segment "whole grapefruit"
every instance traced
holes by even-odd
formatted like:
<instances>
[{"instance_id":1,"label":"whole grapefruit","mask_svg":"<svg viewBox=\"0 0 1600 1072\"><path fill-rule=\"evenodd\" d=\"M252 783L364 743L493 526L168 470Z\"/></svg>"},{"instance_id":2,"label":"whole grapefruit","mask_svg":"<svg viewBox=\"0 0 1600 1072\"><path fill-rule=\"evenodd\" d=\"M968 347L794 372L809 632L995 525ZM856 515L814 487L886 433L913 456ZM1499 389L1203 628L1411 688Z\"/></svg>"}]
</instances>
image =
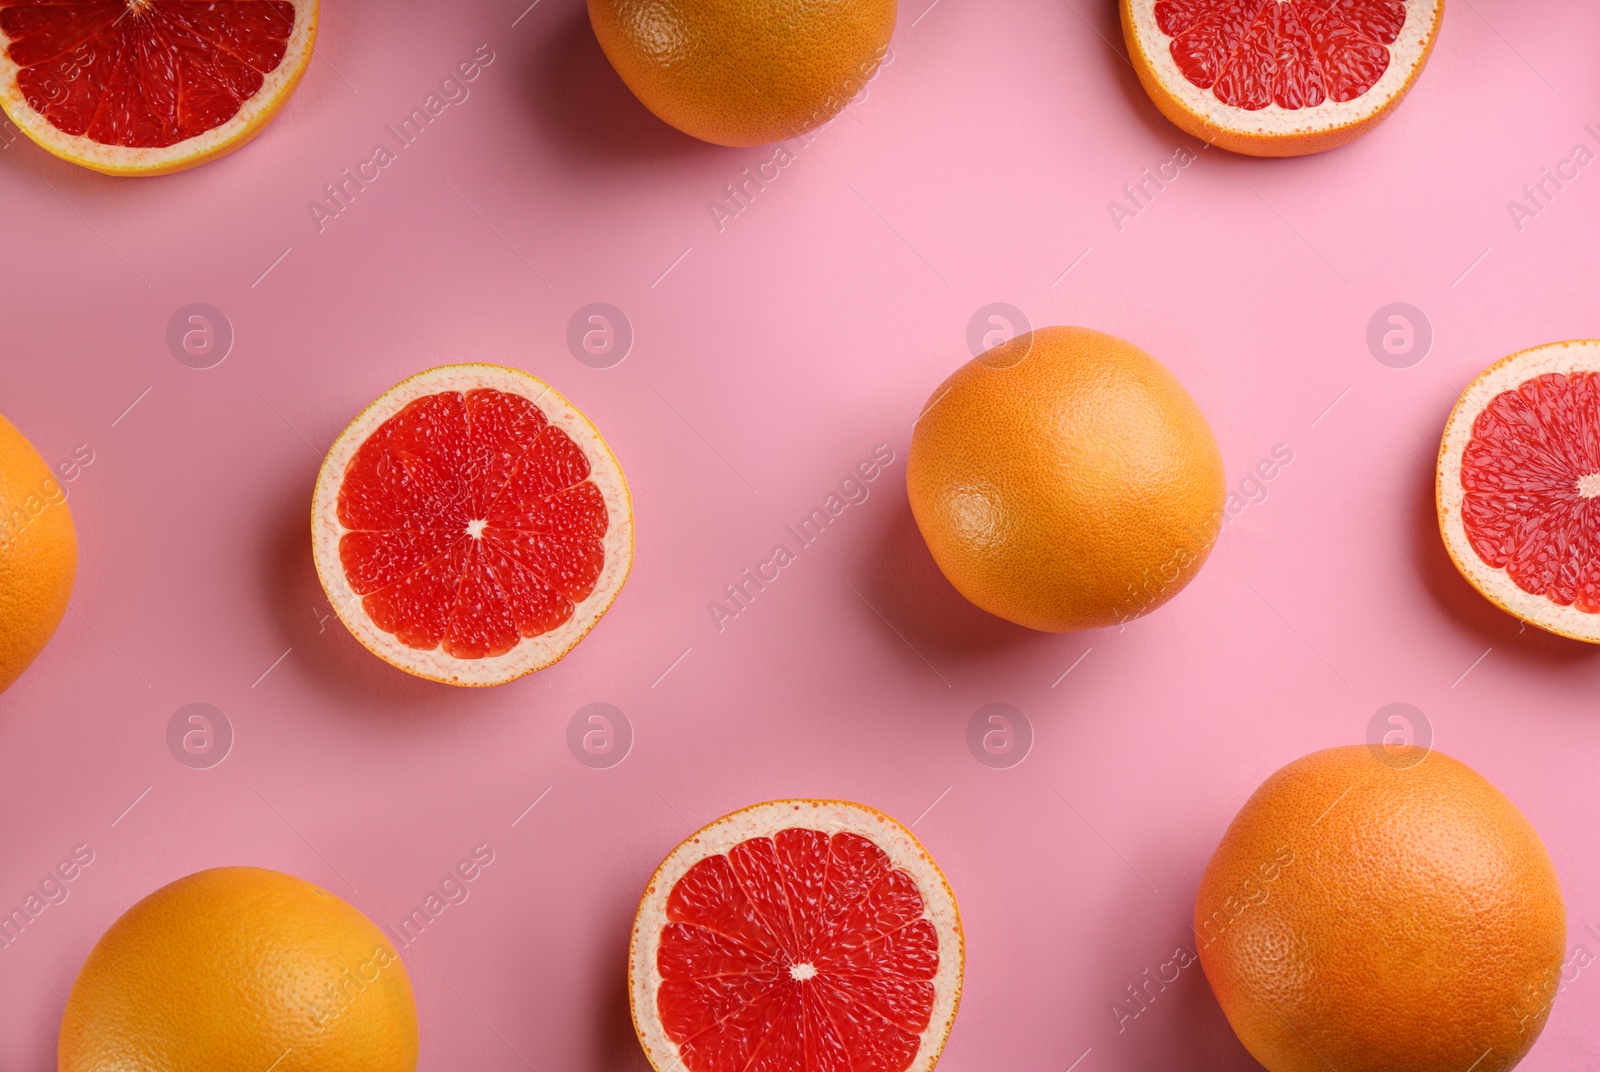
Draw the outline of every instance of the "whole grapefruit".
<instances>
[{"instance_id":1,"label":"whole grapefruit","mask_svg":"<svg viewBox=\"0 0 1600 1072\"><path fill-rule=\"evenodd\" d=\"M28 440L4 418L0 416L0 605L6 612L0 615L0 692L11 685L46 646L65 613L74 582L77 560L77 543L75 529L63 485Z\"/></svg>"},{"instance_id":2,"label":"whole grapefruit","mask_svg":"<svg viewBox=\"0 0 1600 1072\"><path fill-rule=\"evenodd\" d=\"M886 51L896 22L897 0L588 0L589 17L600 44L618 74L643 104L664 121L695 138L726 146L751 146L794 138L823 124L839 113L874 75Z\"/></svg>"},{"instance_id":3,"label":"whole grapefruit","mask_svg":"<svg viewBox=\"0 0 1600 1072\"><path fill-rule=\"evenodd\" d=\"M1563 901L1554 867L1536 831L1511 801L1474 770L1451 757L1413 747L1351 746L1320 751L1293 762L1269 778L1239 811L1203 874L1193 918L1199 957L1222 1009L1247 1050L1271 1072L1466 1072L1504 1072L1520 1062L1542 1030L1559 984L1567 935Z\"/></svg>"},{"instance_id":4,"label":"whole grapefruit","mask_svg":"<svg viewBox=\"0 0 1600 1072\"><path fill-rule=\"evenodd\" d=\"M58 1072L373 1072L413 1072L418 1057L418 1030L412 989L405 968L386 936L355 908L308 882L274 871L250 867L225 867L195 873L161 888L130 908L98 941L81 970L67 1002L58 1044Z\"/></svg>"},{"instance_id":5,"label":"whole grapefruit","mask_svg":"<svg viewBox=\"0 0 1600 1072\"><path fill-rule=\"evenodd\" d=\"M1080 327L1049 327L1019 336L967 363L935 391L914 429L906 475L912 512L933 556L946 577L965 597L988 612L1032 629L1060 632L1113 625L1143 615L1176 595L1198 573L1219 532L1225 493L1223 463L1215 438L1199 407L1175 377L1149 354L1120 338Z\"/></svg>"}]
</instances>

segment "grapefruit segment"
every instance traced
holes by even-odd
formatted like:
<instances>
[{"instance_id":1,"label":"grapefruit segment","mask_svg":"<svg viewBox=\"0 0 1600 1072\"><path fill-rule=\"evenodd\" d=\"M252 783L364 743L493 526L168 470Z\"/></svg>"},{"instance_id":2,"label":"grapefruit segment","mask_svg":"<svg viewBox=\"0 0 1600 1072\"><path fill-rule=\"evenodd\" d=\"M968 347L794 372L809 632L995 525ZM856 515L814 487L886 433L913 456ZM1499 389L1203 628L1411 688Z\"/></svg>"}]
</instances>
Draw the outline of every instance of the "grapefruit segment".
<instances>
[{"instance_id":1,"label":"grapefruit segment","mask_svg":"<svg viewBox=\"0 0 1600 1072\"><path fill-rule=\"evenodd\" d=\"M1500 608L1553 633L1600 644L1600 342L1580 341L1548 345L1512 355L1486 370L1461 396L1447 424L1441 447L1436 492L1441 530L1450 555L1467 580Z\"/></svg>"},{"instance_id":2,"label":"grapefruit segment","mask_svg":"<svg viewBox=\"0 0 1600 1072\"><path fill-rule=\"evenodd\" d=\"M1148 94L1166 116L1194 136L1232 151L1263 156L1284 156L1323 151L1354 139L1381 120L1406 94L1428 58L1442 18L1442 0L1121 0L1122 22L1132 61Z\"/></svg>"},{"instance_id":3,"label":"grapefruit segment","mask_svg":"<svg viewBox=\"0 0 1600 1072\"><path fill-rule=\"evenodd\" d=\"M907 829L876 810L845 802L790 800L753 806L712 823L678 846L652 877L638 911L630 954L630 992L635 1025L646 1054L659 1072L681 1067L689 1072L853 1072L925 1072L937 1062L958 1006L965 953L956 903L940 870Z\"/></svg>"},{"instance_id":4,"label":"grapefruit segment","mask_svg":"<svg viewBox=\"0 0 1600 1072\"><path fill-rule=\"evenodd\" d=\"M313 532L318 571L333 606L358 639L387 660L417 675L463 685L500 684L553 663L571 649L608 608L627 576L632 554L631 507L621 469L589 421L542 381L513 369L487 365L443 366L412 377L381 397L340 436L323 466L313 504Z\"/></svg>"},{"instance_id":5,"label":"grapefruit segment","mask_svg":"<svg viewBox=\"0 0 1600 1072\"><path fill-rule=\"evenodd\" d=\"M184 169L230 151L253 137L291 94L310 60L318 16L316 0L0 0L0 104L16 125L50 152L84 166L111 174L156 174Z\"/></svg>"}]
</instances>

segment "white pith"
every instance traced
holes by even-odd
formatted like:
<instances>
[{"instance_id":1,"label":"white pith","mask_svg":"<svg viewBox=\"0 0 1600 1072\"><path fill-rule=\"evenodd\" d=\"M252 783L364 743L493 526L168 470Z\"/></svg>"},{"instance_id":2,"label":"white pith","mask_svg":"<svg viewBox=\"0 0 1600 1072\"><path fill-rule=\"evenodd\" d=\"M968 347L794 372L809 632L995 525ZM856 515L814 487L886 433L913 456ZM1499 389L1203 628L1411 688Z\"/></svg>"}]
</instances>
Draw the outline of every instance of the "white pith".
<instances>
[{"instance_id":1,"label":"white pith","mask_svg":"<svg viewBox=\"0 0 1600 1072\"><path fill-rule=\"evenodd\" d=\"M964 940L955 898L936 863L906 827L875 809L844 801L782 800L751 806L711 823L674 848L652 876L638 910L630 948L629 980L632 1015L643 1050L657 1072L684 1072L679 1048L666 1034L658 1015L657 996L662 981L656 964L661 932L667 921L666 902L671 891L693 865L706 858L725 853L743 841L796 827L830 833L849 832L865 836L885 852L892 864L911 875L924 901L925 917L933 924L939 942L939 965L934 979L935 999L929 1022L908 1072L928 1072L936 1065L958 1010L964 967Z\"/></svg>"},{"instance_id":2,"label":"white pith","mask_svg":"<svg viewBox=\"0 0 1600 1072\"><path fill-rule=\"evenodd\" d=\"M83 135L65 134L28 103L18 84L19 67L9 56L12 39L0 30L0 106L14 125L34 141L56 155L110 174L158 174L178 170L225 153L253 136L304 73L312 55L318 20L319 0L287 0L295 7L295 20L280 63L263 77L263 84L228 121L208 131L169 146L147 148L107 145Z\"/></svg>"},{"instance_id":3,"label":"white pith","mask_svg":"<svg viewBox=\"0 0 1600 1072\"><path fill-rule=\"evenodd\" d=\"M1581 340L1550 344L1513 354L1490 367L1463 393L1453 410L1443 434L1436 478L1436 498L1441 530L1446 547L1457 568L1476 587L1512 615L1552 633L1592 643L1600 643L1600 615L1585 613L1572 606L1562 607L1545 596L1528 593L1518 586L1506 571L1488 565L1474 551L1464 527L1461 508L1466 494L1459 479L1463 454L1471 439L1475 420L1491 400L1533 378L1550 373L1600 372L1600 341Z\"/></svg>"},{"instance_id":4,"label":"white pith","mask_svg":"<svg viewBox=\"0 0 1600 1072\"><path fill-rule=\"evenodd\" d=\"M629 572L634 547L631 503L623 472L596 429L581 412L542 380L516 369L485 364L439 366L409 378L379 397L336 440L319 473L312 506L313 551L317 571L334 611L361 643L388 661L420 677L456 685L481 686L503 684L556 662L575 646L611 606ZM605 564L593 591L560 627L536 637L522 639L504 655L472 659L455 658L438 649L410 648L372 622L349 583L339 556L339 541L348 530L338 520L337 499L348 466L360 447L382 423L417 398L450 391L463 392L477 388L489 388L529 398L545 415L550 424L566 432L587 456L591 467L590 478L604 499L610 523L604 538Z\"/></svg>"},{"instance_id":5,"label":"white pith","mask_svg":"<svg viewBox=\"0 0 1600 1072\"><path fill-rule=\"evenodd\" d=\"M1131 0L1131 32L1134 46L1144 54L1160 83L1183 107L1211 127L1248 136L1291 139L1366 123L1391 106L1405 91L1417 66L1426 58L1443 13L1444 0L1405 0L1406 21L1394 44L1388 46L1390 62L1382 77L1363 95L1345 103L1328 100L1314 107L1290 110L1273 103L1255 112L1220 101L1212 88L1202 89L1189 81L1171 57L1171 39L1159 28L1154 14L1158 0Z\"/></svg>"}]
</instances>

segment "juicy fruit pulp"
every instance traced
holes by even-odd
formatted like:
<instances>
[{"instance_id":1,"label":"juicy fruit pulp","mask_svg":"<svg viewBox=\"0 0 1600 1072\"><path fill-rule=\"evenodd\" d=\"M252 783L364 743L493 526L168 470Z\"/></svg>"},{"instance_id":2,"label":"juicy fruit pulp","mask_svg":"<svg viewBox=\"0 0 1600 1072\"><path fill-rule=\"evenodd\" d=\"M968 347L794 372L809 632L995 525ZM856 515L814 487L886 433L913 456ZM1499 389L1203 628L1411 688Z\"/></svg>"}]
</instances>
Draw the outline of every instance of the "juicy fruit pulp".
<instances>
[{"instance_id":1,"label":"juicy fruit pulp","mask_svg":"<svg viewBox=\"0 0 1600 1072\"><path fill-rule=\"evenodd\" d=\"M1569 374L1545 373L1495 397L1477 417L1461 463L1462 521L1473 551L1488 565L1505 571L1521 590L1588 613L1600 615L1600 373L1577 372Z\"/></svg>"},{"instance_id":2,"label":"juicy fruit pulp","mask_svg":"<svg viewBox=\"0 0 1600 1072\"><path fill-rule=\"evenodd\" d=\"M1390 66L1390 47L1397 40L1406 20L1406 5L1397 0L1209 0L1161 0L1154 7L1158 27L1171 38L1170 54L1181 72L1196 88L1210 89L1220 102L1248 110L1261 110L1272 104L1290 110L1313 107L1326 101L1347 102L1366 94Z\"/></svg>"},{"instance_id":3,"label":"juicy fruit pulp","mask_svg":"<svg viewBox=\"0 0 1600 1072\"><path fill-rule=\"evenodd\" d=\"M496 389L433 394L413 400L382 424L357 450L338 493L338 521L350 530L339 539L339 560L371 621L411 648L441 650L459 659L504 655L521 641L558 628L594 590L604 564L608 512L583 450L529 399Z\"/></svg>"},{"instance_id":4,"label":"juicy fruit pulp","mask_svg":"<svg viewBox=\"0 0 1600 1072\"><path fill-rule=\"evenodd\" d=\"M17 83L26 101L63 133L87 137L102 144L141 148L166 147L208 132L231 120L282 61L295 23L295 7L284 0L88 0L68 4L44 0L6 0L0 7L0 28L12 42L8 54L20 68Z\"/></svg>"},{"instance_id":5,"label":"juicy fruit pulp","mask_svg":"<svg viewBox=\"0 0 1600 1072\"><path fill-rule=\"evenodd\" d=\"M901 1072L913 1063L934 1006L940 944L914 880L869 839L858 834L794 828L742 842L691 867L670 892L657 963L662 980L657 1003L662 1023L690 1072L848 1072L854 1068Z\"/></svg>"}]
</instances>

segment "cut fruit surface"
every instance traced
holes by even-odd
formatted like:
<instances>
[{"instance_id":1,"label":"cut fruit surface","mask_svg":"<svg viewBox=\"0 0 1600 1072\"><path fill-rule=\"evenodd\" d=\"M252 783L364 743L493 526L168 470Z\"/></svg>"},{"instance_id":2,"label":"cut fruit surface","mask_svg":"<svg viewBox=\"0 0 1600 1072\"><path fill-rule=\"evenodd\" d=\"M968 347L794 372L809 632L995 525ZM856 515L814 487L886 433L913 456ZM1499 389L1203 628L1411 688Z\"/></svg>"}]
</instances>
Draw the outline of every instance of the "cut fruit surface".
<instances>
[{"instance_id":1,"label":"cut fruit surface","mask_svg":"<svg viewBox=\"0 0 1600 1072\"><path fill-rule=\"evenodd\" d=\"M964 946L957 905L942 872L906 827L872 808L839 801L787 800L746 807L701 829L672 852L652 877L639 908L630 950L630 1002L640 1042L656 1070L697 1072L925 1072L936 1064L957 1013L964 965Z\"/></svg>"},{"instance_id":2,"label":"cut fruit surface","mask_svg":"<svg viewBox=\"0 0 1600 1072\"><path fill-rule=\"evenodd\" d=\"M317 570L336 612L361 642L388 661L418 676L460 685L498 685L549 665L569 652L608 609L626 578L632 559L632 507L620 466L592 424L547 384L516 369L481 364L444 366L413 376L380 397L337 440L321 470L311 512Z\"/></svg>"},{"instance_id":3,"label":"cut fruit surface","mask_svg":"<svg viewBox=\"0 0 1600 1072\"><path fill-rule=\"evenodd\" d=\"M288 98L309 63L317 26L318 0L0 0L0 104L18 128L55 155L105 173L151 175L181 170L233 150L255 135Z\"/></svg>"},{"instance_id":4,"label":"cut fruit surface","mask_svg":"<svg viewBox=\"0 0 1600 1072\"><path fill-rule=\"evenodd\" d=\"M1323 151L1352 140L1381 120L1406 94L1429 57L1442 17L1444 0L1121 0L1123 28L1133 62L1143 85L1162 112L1183 129L1210 144L1251 155L1284 156Z\"/></svg>"},{"instance_id":5,"label":"cut fruit surface","mask_svg":"<svg viewBox=\"0 0 1600 1072\"><path fill-rule=\"evenodd\" d=\"M1502 609L1553 633L1600 644L1600 341L1574 341L1543 346L1507 357L1479 376L1458 401L1445 430L1438 467L1436 493L1441 532L1450 555L1465 578Z\"/></svg>"}]
</instances>

